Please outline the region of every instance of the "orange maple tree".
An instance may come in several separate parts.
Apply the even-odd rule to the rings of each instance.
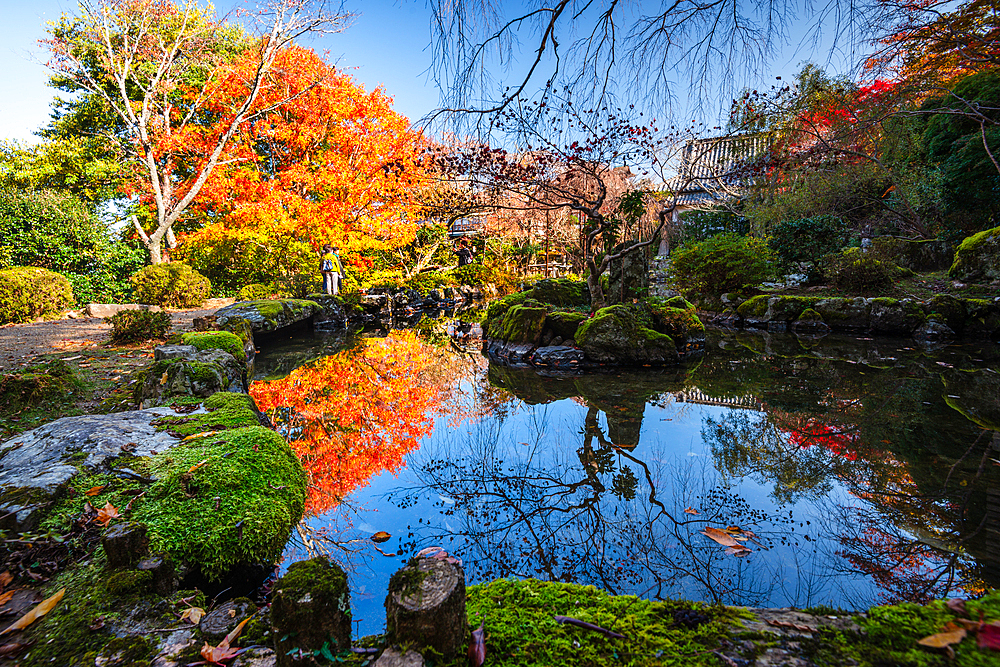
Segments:
[[[306,510],[318,515],[334,507],[351,491],[367,484],[370,477],[386,470],[394,472],[401,467],[405,455],[419,446],[420,439],[432,432],[435,416],[453,412],[446,403],[452,396],[455,359],[445,351],[423,342],[412,332],[400,332],[383,339],[363,339],[357,348],[346,350],[297,369],[283,379],[252,384],[251,393],[260,408],[271,417],[301,460],[309,476],[310,488]]]
[[[260,97],[260,105],[277,107],[244,126],[231,143],[226,163],[215,169],[195,202],[210,224],[186,237],[194,240],[265,241],[276,236],[290,236],[339,246],[349,256],[365,251],[399,247],[411,241],[416,234],[418,204],[411,194],[424,180],[421,134],[411,128],[407,119],[391,109],[392,99],[379,89],[369,92],[310,50],[293,46],[277,56],[274,71]],[[246,95],[245,86],[255,65],[253,57],[235,59],[228,74],[219,78],[207,111],[222,110],[233,100]],[[174,138],[196,153],[211,142],[215,129],[201,124]]]

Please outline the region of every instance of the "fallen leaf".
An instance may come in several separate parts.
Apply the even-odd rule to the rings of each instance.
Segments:
[[[686,507],[688,508],[684,509],[684,513],[692,515],[697,515],[700,513],[691,507]]]
[[[23,616],[0,633],[2,635],[9,632],[22,630],[30,625],[35,621],[45,615],[55,607],[65,594],[65,587],[50,597],[44,600]]]
[[[95,496],[101,493],[106,487],[106,485],[102,485],[98,486],[95,486],[90,489],[86,491],[84,495],[89,496]]]
[[[113,520],[121,517],[117,508],[109,501],[108,501],[104,507],[97,511],[97,515],[94,519],[94,521],[100,523],[106,527]]]
[[[745,548],[742,544],[735,539],[727,532],[713,527],[705,527],[700,533],[720,544],[729,547],[734,547]]]
[[[193,625],[197,625],[205,614],[204,609],[197,607],[188,607],[181,613],[180,620],[182,621],[186,620]]]
[[[919,645],[932,648],[945,648],[953,644],[961,642],[967,636],[967,631],[963,628],[957,628],[948,631],[928,636],[918,641]]]
[[[732,555],[738,557],[743,557],[748,555],[753,552],[749,548],[743,547],[727,547],[724,552],[728,555]]]
[[[206,642],[200,652],[203,659],[210,664],[216,665],[220,665],[238,655],[240,651],[238,649],[234,649],[224,646],[212,647]]]
[[[194,439],[216,434],[216,431],[206,431],[187,436],[182,439],[182,441],[188,441]]]
[[[13,577],[10,572],[5,570],[4,572],[0,573],[0,588],[3,588],[10,584],[13,580]]]
[[[385,531],[379,531],[371,536],[371,540],[376,543],[383,543],[391,539],[391,535]]]
[[[965,604],[965,600],[960,598],[955,598],[947,600],[947,607],[955,614],[963,616],[967,615],[967,610]]]
[[[470,667],[482,667],[485,661],[486,652],[485,647],[484,625],[482,622],[478,629],[472,631],[471,636],[471,640],[468,647],[468,660]]]
[[[977,644],[979,648],[1000,651],[1000,624],[991,623],[989,624],[982,624],[979,630]]]
[[[206,465],[209,461],[209,459],[205,459],[194,465],[188,470],[188,474],[192,473],[202,467]]]
[[[8,643],[0,646],[0,656],[6,656],[15,654],[31,645],[31,643],[19,643],[15,642],[13,643]]]
[[[810,626],[777,620],[768,620],[767,623],[772,626],[788,628],[803,632],[815,632],[816,630]]]
[[[7,592],[0,594],[0,605],[6,604],[14,595],[15,591],[7,591]]]

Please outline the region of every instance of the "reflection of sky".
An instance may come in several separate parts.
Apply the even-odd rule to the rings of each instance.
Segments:
[[[475,558],[476,549],[463,535],[462,514],[448,515],[444,512],[455,507],[455,499],[436,491],[418,493],[416,501],[400,508],[400,490],[421,489],[417,470],[436,458],[472,462],[472,444],[489,438],[496,427],[496,449],[504,463],[552,470],[577,469],[577,480],[582,469],[576,453],[583,443],[582,429],[588,409],[573,400],[561,400],[545,405],[530,406],[520,402],[501,425],[491,418],[449,429],[446,418],[438,419],[433,433],[407,459],[408,466],[396,477],[384,472],[368,486],[353,494],[342,509],[309,522],[315,528],[328,527],[340,540],[363,539],[383,529],[394,537],[380,546],[383,552],[398,555],[389,558],[368,548],[351,561],[352,603],[356,629],[361,635],[379,632],[384,628],[384,598],[389,578],[416,549],[437,544],[465,559]],[[697,523],[689,527],[689,544],[711,555],[714,570],[752,594],[749,599],[724,595],[724,603],[763,606],[812,605],[853,606],[856,601],[873,600],[874,587],[859,576],[847,577],[829,571],[836,545],[815,535],[814,530],[825,517],[827,505],[856,502],[837,484],[821,506],[805,500],[779,509],[769,495],[772,486],[745,480],[728,480],[731,492],[742,498],[749,507],[771,517],[793,513],[794,523],[762,522],[757,533],[771,536],[773,547],[767,551],[757,550],[744,560],[725,555],[709,540],[693,532],[709,524]],[[729,408],[667,402],[666,406],[646,405],[639,444],[632,453],[651,470],[658,497],[676,518],[697,519],[683,514],[684,506],[699,508],[700,483],[707,476],[711,487],[724,483],[712,467],[711,453],[700,433],[706,417],[721,418]],[[632,512],[638,522],[646,512],[649,490],[641,467],[618,456],[615,465],[630,465],[640,484],[632,502],[616,499],[610,492],[610,474],[603,479],[608,487],[601,500],[603,514]],[[703,585],[683,578],[660,592],[663,597],[707,598]],[[649,586],[647,581],[615,592],[642,594]],[[677,554],[670,535],[664,533],[664,552]],[[465,563],[470,585],[476,583],[474,563]],[[568,526],[558,538],[572,541],[574,526]],[[614,557],[630,558],[609,546],[606,551]],[[607,434],[606,417],[601,414],[600,427]],[[791,536],[788,544],[782,546],[780,537]],[[304,556],[290,553],[287,562]],[[350,527],[341,512],[348,514]]]

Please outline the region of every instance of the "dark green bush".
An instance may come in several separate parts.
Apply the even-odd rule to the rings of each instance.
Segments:
[[[409,289],[414,289],[419,291],[424,294],[432,290],[453,286],[457,284],[456,278],[447,274],[434,272],[417,274],[406,281],[405,287]]]
[[[879,291],[889,287],[899,270],[891,263],[878,258],[875,253],[864,253],[858,248],[850,248],[833,257],[828,271],[829,277],[835,286],[853,294],[865,294]]]
[[[819,215],[813,217],[782,221],[775,226],[769,239],[769,246],[776,252],[784,270],[806,269],[810,283],[820,280],[824,274],[823,258],[832,253],[837,253],[847,242],[848,230],[843,218],[831,215]]]
[[[495,269],[482,264],[474,263],[454,269],[450,273],[459,284],[477,287],[482,287],[493,283],[495,279]]]
[[[48,270],[36,267],[14,267],[0,270],[0,324],[25,322],[40,317],[54,316],[72,307],[74,300],[72,286],[65,276]]]
[[[141,303],[158,305],[166,307],[183,308],[200,306],[211,293],[211,285],[208,279],[186,264],[174,262],[145,267],[131,278],[136,299]]]
[[[69,194],[60,192],[0,189],[0,268],[12,266],[36,266],[60,273],[70,279],[78,303],[120,301],[130,296],[131,290],[128,277],[143,266],[147,253],[139,242],[115,239],[105,222],[96,216],[83,202]]]
[[[164,338],[171,325],[171,319],[167,313],[132,309],[120,311],[104,321],[112,325],[110,338],[113,343],[131,343]]]
[[[729,292],[742,292],[753,288],[773,275],[774,255],[765,242],[759,239],[727,233],[715,236],[695,244],[679,248],[671,255],[670,281],[681,290],[706,296],[719,295]]]

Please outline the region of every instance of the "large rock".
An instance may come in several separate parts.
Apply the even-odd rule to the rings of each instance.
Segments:
[[[254,334],[269,333],[308,320],[321,311],[322,307],[314,301],[302,299],[283,299],[279,300],[260,300],[234,303],[215,312],[216,324],[222,330],[231,330],[241,322],[246,322]]]
[[[245,393],[247,389],[246,379],[247,367],[245,363],[237,360],[230,353],[215,349],[196,352],[187,356],[173,356],[181,353],[176,348],[190,346],[173,346],[167,353],[172,356],[154,362],[137,376],[137,383],[133,391],[133,397],[137,405],[144,407],[173,401],[179,397],[207,397],[219,392]]]
[[[496,320],[490,324],[489,333],[491,338],[513,344],[529,343],[536,346],[541,340],[548,309],[541,305],[527,300],[523,303],[515,305],[509,308],[501,319]]]
[[[49,504],[61,494],[70,480],[78,474],[80,466],[94,468],[126,451],[140,457],[170,449],[179,439],[158,429],[154,422],[162,417],[176,414],[170,408],[152,408],[144,410],[104,415],[88,415],[63,418],[17,436],[0,445],[0,527],[21,531],[34,529]]]
[[[822,317],[824,321],[833,328],[847,331],[860,332],[867,330],[869,325],[869,305],[868,300],[862,297],[853,298],[833,298],[817,300],[812,306]]]
[[[584,360],[584,351],[573,347],[560,345],[536,348],[530,355],[530,364],[537,367],[549,367],[557,369],[577,369]]]
[[[885,236],[874,238],[873,243],[873,250],[884,258],[890,260],[899,266],[918,272],[936,271],[947,269],[953,261],[953,247],[946,241],[934,239],[930,240],[913,240]]]
[[[989,230],[985,230],[967,238],[960,244],[955,253],[954,262],[948,271],[950,276],[966,282],[977,281],[993,281],[1000,280],[1000,226]]]
[[[151,312],[161,312],[162,309],[156,305],[134,304],[107,304],[89,303],[84,310],[89,317],[102,318],[107,318],[126,310],[141,310]]]
[[[587,360],[596,363],[626,365],[661,365],[678,363],[679,355],[674,340],[668,335],[657,332],[642,321],[642,315],[645,311],[639,307],[620,304],[601,309],[594,316],[581,324],[576,333],[576,343],[583,350]]]
[[[537,301],[562,307],[571,306],[590,306],[590,292],[586,282],[582,281],[563,278],[550,278],[537,281],[530,291],[530,296]]]
[[[899,300],[890,298],[871,298],[869,302],[869,327],[873,332],[897,335],[908,335],[922,325],[926,319],[923,309],[920,304],[908,299]]]
[[[554,337],[557,336],[565,340],[574,338],[578,327],[580,323],[587,319],[587,314],[575,311],[555,311],[547,315],[545,322],[545,327],[552,331]]]
[[[320,311],[315,315],[314,323],[317,327],[326,328],[331,328],[342,327],[346,325],[348,317],[347,312],[339,296],[322,294],[314,294],[307,297],[312,301],[316,302],[320,307]],[[363,313],[363,309],[359,308],[359,314]]]

